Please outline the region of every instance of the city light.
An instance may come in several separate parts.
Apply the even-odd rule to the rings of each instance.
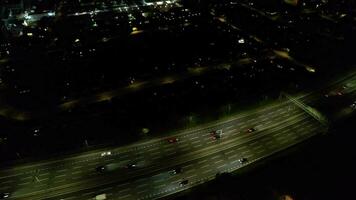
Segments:
[[[184,199],[268,199],[285,200],[322,198],[332,196],[353,197],[353,191],[345,187],[344,180],[354,180],[356,164],[347,159],[356,157],[354,126],[356,119],[356,74],[354,48],[356,44],[356,6],[352,0],[333,1],[323,0],[302,1],[294,0],[273,1],[259,0],[208,1],[203,0],[0,0],[0,199],[41,200],[45,199],[102,200],[118,199],[127,200],[137,199],[142,200],[173,199],[180,195]],[[333,181],[326,182],[318,177],[331,177]]]

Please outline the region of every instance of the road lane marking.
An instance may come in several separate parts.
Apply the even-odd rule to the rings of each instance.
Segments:
[[[61,170],[57,170],[57,172],[64,172],[68,170],[66,169],[59,169]]]
[[[200,168],[206,168],[210,166],[209,164],[205,164],[207,165],[204,165]]]
[[[223,160],[219,160],[214,162],[215,164],[219,163],[224,162]]]
[[[124,198],[132,196],[131,194],[127,194],[120,197],[123,199],[124,199]]]
[[[25,183],[21,183],[17,184],[21,186],[30,184],[32,182],[23,182]]]
[[[63,174],[59,175],[54,176],[57,178],[66,176],[66,174]]]
[[[192,175],[187,177],[186,179],[193,179],[191,178],[198,176],[195,174]]]
[[[224,164],[217,167],[218,168],[222,168],[226,166],[226,164]]]
[[[146,190],[141,190],[137,192],[139,194],[148,192],[147,188]]]
[[[235,126],[231,125],[225,128],[227,129],[227,130],[232,128],[233,127]]]
[[[32,179],[34,177],[25,177],[23,178],[20,179],[22,180]]]
[[[208,160],[205,159],[205,160],[198,161],[199,164],[201,164],[208,161]]]
[[[194,140],[199,138],[196,136],[194,137],[193,137],[189,140]]]
[[[153,182],[157,183],[165,181],[165,179],[160,178],[162,179],[153,180]]]
[[[221,158],[221,157],[220,153],[219,155],[214,156],[209,159],[212,159],[213,160],[217,158]]]

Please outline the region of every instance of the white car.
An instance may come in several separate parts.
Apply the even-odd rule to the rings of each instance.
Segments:
[[[102,157],[107,156],[108,156],[112,155],[111,151],[106,151],[108,152],[102,152],[101,155]]]
[[[10,197],[10,193],[0,193],[0,199],[3,200],[1,199],[6,199]]]
[[[96,196],[95,196],[94,200],[106,200],[107,198],[107,196],[104,192],[104,194],[100,194]]]

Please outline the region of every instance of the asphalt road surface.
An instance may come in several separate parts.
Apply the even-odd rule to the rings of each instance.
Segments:
[[[13,191],[13,199],[41,199],[52,197],[68,193],[71,198],[73,192],[90,189],[90,193],[82,193],[89,195],[82,198],[89,198],[95,195],[98,186],[102,186],[107,189],[110,184],[117,185],[113,191],[119,191],[117,187],[121,186],[128,198],[132,198],[129,194],[136,194],[138,198],[158,193],[154,191],[166,190],[171,188],[182,189],[179,185],[180,179],[185,178],[190,182],[184,188],[193,185],[196,181],[215,174],[219,171],[224,171],[240,165],[231,163],[245,156],[250,161],[280,148],[280,144],[284,141],[288,144],[295,140],[301,139],[297,131],[308,133],[312,130],[317,132],[321,125],[314,119],[291,103],[287,102],[279,105],[266,108],[257,112],[221,123],[214,126],[176,135],[179,141],[175,143],[170,143],[165,139],[157,140],[143,144],[139,144],[129,147],[125,147],[112,150],[112,155],[105,157],[101,157],[100,153],[61,160],[54,162],[38,164],[32,166],[15,168],[1,171],[0,191]],[[111,172],[100,173],[95,170],[98,166],[106,164],[117,164],[118,168]],[[220,139],[214,140],[210,135],[211,131],[220,129],[224,132]],[[184,169],[181,174],[171,176],[169,172],[176,166],[180,166]],[[205,170],[197,170],[207,161],[210,166]],[[130,163],[135,163],[137,168],[129,169],[124,167]],[[246,129],[253,128],[257,130],[249,134]],[[78,199],[77,195],[73,198]]]
[[[236,116],[227,120],[205,125],[195,129],[184,131],[174,136],[179,139],[177,143],[169,143],[167,138],[162,138],[118,148],[111,149],[112,155],[101,157],[101,151],[83,153],[83,154],[23,165],[0,170],[0,192],[12,192],[10,199],[38,200],[43,199],[91,199],[100,193],[106,193],[109,199],[154,199],[172,194],[186,189],[207,181],[213,179],[217,173],[230,172],[296,144],[326,130],[320,123],[291,102],[284,101],[260,109],[256,111]],[[342,86],[348,85],[342,92],[353,94],[356,87],[356,79],[354,75],[346,80],[335,83],[329,90],[338,90]],[[101,173],[96,171],[96,167],[107,164],[117,166],[113,171]],[[211,131],[223,130],[222,138],[215,140],[211,136]],[[177,167],[182,167],[182,172],[174,175],[171,171]],[[130,163],[135,163],[137,167],[130,169],[124,167]],[[183,187],[179,184],[184,180],[189,180]],[[248,133],[248,128],[256,128],[254,132]],[[238,162],[242,158],[248,159],[245,163]]]

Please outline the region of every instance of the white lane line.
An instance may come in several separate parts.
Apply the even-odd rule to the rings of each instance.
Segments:
[[[189,143],[180,143],[179,147],[183,147],[183,148],[189,145]]]
[[[247,154],[250,150],[247,150],[240,153],[244,155]]]
[[[191,168],[184,171],[187,173],[190,172],[194,170],[195,170],[195,168]]]
[[[197,163],[201,164],[208,161],[209,160],[202,160]]]
[[[222,155],[217,155],[213,157],[211,157],[212,161],[214,159],[222,157],[220,156]]]
[[[259,144],[259,141],[255,141],[251,143],[250,142],[249,146],[255,146],[258,142]]]
[[[63,200],[77,199],[77,197],[75,196],[71,196],[73,197],[68,197]]]
[[[219,166],[216,168],[221,168],[226,166],[226,164],[224,164]]]
[[[55,181],[56,183],[60,182],[63,182],[67,180],[64,179],[60,179]]]
[[[207,165],[204,165],[200,168],[206,168],[210,166],[209,164],[205,164]]]
[[[199,138],[196,136],[197,137],[193,137],[189,140],[194,140]]]
[[[86,192],[81,194],[81,196],[86,196],[89,195],[87,196],[94,194],[96,192],[92,191],[90,192]]]
[[[227,154],[225,155],[235,153],[235,150],[231,150],[224,153]]]
[[[126,188],[119,190],[118,193],[123,193],[128,191],[132,188]],[[122,185],[118,186],[119,187]],[[127,182],[127,184],[128,184],[128,183]]]
[[[11,183],[15,181],[16,180],[12,179],[10,180],[4,181],[0,184]]]
[[[39,177],[49,175],[49,172],[44,172],[46,173],[42,173],[38,175]]]
[[[41,178],[40,181],[41,182],[49,180],[49,178]]]
[[[158,179],[156,180],[152,181],[156,183],[157,183],[165,181],[165,179]]]
[[[194,144],[199,143],[201,141],[197,140],[190,143]]]
[[[138,194],[147,193],[149,191],[147,190],[141,190],[137,192]]]
[[[272,120],[268,120],[263,123],[267,125],[268,125],[272,123],[274,123],[274,121]]]
[[[108,191],[113,189],[113,187],[107,187],[109,188],[104,188],[99,190],[99,192],[103,192]]]
[[[66,176],[66,174],[61,174],[63,175],[56,175],[55,177],[57,178]]]
[[[225,128],[228,129],[230,129],[235,126],[232,125]]]
[[[186,168],[193,166],[194,166],[193,162],[192,164],[185,165],[185,169]]]
[[[194,174],[192,175],[187,177],[186,179],[190,179],[197,176],[198,175]]]
[[[211,140],[206,143],[209,145],[211,145],[209,144],[216,142],[213,140]]]
[[[21,186],[30,184],[32,182],[27,182],[23,183],[17,184]]]
[[[122,195],[120,199],[124,199],[124,198],[132,196],[130,195],[132,194],[127,194],[123,196]]]
[[[61,170],[57,170],[57,172],[63,172],[68,170],[66,169],[59,169]]]
[[[264,149],[260,149],[260,150],[256,152],[256,154],[260,154],[260,153],[264,152]]]
[[[223,160],[219,160],[214,162],[215,164],[223,162]]]
[[[264,149],[265,147],[261,145],[257,145],[259,146],[254,146],[254,150]]]
[[[155,147],[151,148],[145,151],[150,151],[148,152],[159,150],[159,148],[158,147]]]
[[[32,177],[23,177],[25,178],[21,178],[21,180],[32,179]]]

